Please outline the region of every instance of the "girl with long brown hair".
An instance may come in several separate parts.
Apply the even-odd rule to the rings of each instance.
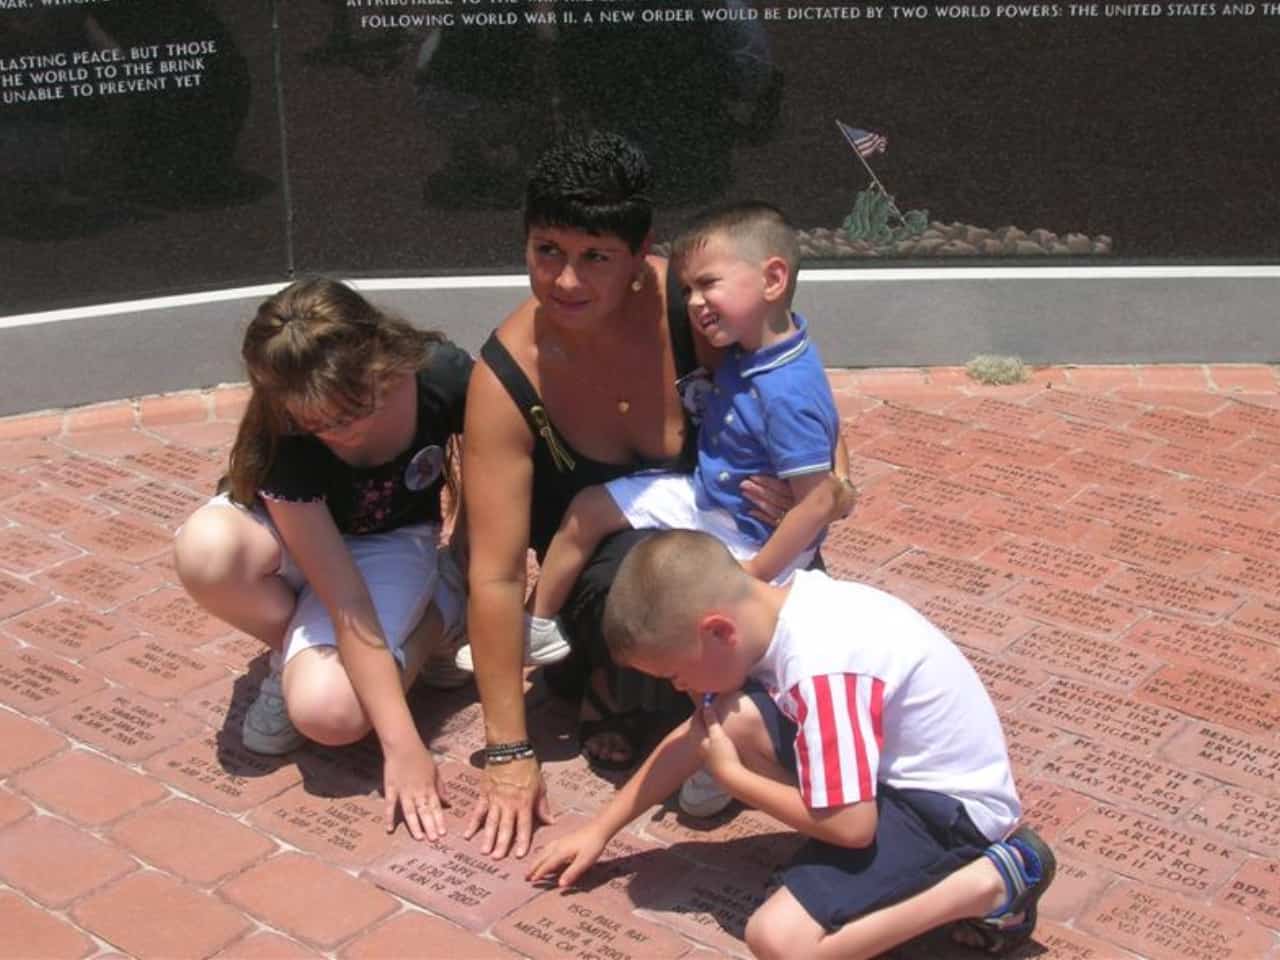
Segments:
[[[357,741],[373,728],[383,747],[388,829],[399,808],[413,837],[443,834],[440,792],[433,762],[410,716],[404,692],[433,654],[450,656],[442,640],[461,631],[465,600],[448,552],[439,549],[443,489],[454,487],[451,453],[461,432],[472,359],[445,338],[383,313],[350,287],[324,278],[296,282],[262,303],[246,331],[242,351],[252,393],[231,452],[226,490],[195,512],[179,532],[176,544],[177,569],[191,597],[216,616],[271,648],[269,672],[243,722],[244,745],[255,752],[282,755],[309,739],[332,746]]]

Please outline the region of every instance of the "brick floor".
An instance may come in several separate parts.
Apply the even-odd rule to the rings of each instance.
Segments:
[[[0,419],[0,957],[458,957],[743,957],[742,924],[797,839],[769,817],[736,808],[702,825],[657,809],[615,840],[588,888],[563,895],[527,887],[519,863],[489,861],[459,835],[477,780],[470,758],[483,739],[474,691],[411,698],[454,800],[448,841],[433,848],[381,830],[376,750],[307,748],[278,761],[245,752],[235,727],[264,665],[255,644],[193,607],[181,590],[169,559],[170,534],[210,491],[246,401],[239,386]],[[862,502],[853,516],[833,528],[824,552],[832,570],[901,592],[955,637],[988,685],[1003,718],[1027,816],[1055,846],[1061,864],[1030,957],[1280,958],[1280,481],[1280,379],[1272,365],[1191,365],[1040,368],[1027,385],[979,388],[959,369],[831,371]],[[534,838],[542,843],[606,803],[614,786],[575,755],[566,707],[542,698],[531,714],[559,824]],[[974,956],[934,935],[898,950],[900,958]]]

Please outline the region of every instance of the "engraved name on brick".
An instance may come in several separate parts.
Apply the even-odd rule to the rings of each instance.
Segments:
[[[1163,819],[1175,820],[1216,786],[1209,778],[1152,759],[1148,756],[1101,745],[1082,745],[1069,750],[1060,757],[1046,761],[1043,773],[1102,801],[1136,808],[1149,815]]]
[[[1272,738],[1247,734],[1212,724],[1198,723],[1174,737],[1163,752],[1164,757],[1240,787],[1274,793],[1280,790],[1280,746]]]
[[[1131,688],[1160,667],[1161,661],[1115,642],[1059,627],[1040,625],[1008,647],[1007,654],[1035,664],[1051,673],[1123,688]]]
[[[1261,855],[1275,857],[1280,856],[1280,798],[1234,787],[1227,786],[1207,798],[1188,818],[1188,823]]]
[[[1185,713],[1249,732],[1272,733],[1280,728],[1280,693],[1263,685],[1249,683],[1233,677],[1191,667],[1178,665],[1166,667],[1150,678],[1138,689],[1140,698],[1166,705]]]
[[[1102,898],[1078,923],[1086,929],[1144,956],[1170,957],[1179,960],[1220,960],[1224,958],[1263,957],[1271,948],[1274,940],[1266,930],[1237,911],[1211,907],[1183,896],[1168,895],[1123,883],[1107,891]]]
[[[1060,726],[1088,737],[1103,737],[1132,748],[1152,749],[1158,746],[1173,735],[1181,722],[1181,714],[1158,706],[1134,702],[1127,697],[1080,683],[1063,679],[1056,679],[1023,704],[1022,713],[1047,723]]]

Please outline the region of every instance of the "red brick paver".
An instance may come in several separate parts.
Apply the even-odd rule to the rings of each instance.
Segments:
[[[799,839],[772,818],[736,808],[701,824],[658,808],[615,839],[585,888],[565,894],[529,887],[520,861],[491,861],[461,835],[480,780],[470,760],[485,739],[474,691],[415,691],[410,699],[452,800],[446,841],[432,846],[383,829],[376,744],[336,750],[310,746],[284,758],[255,757],[240,744],[238,726],[263,668],[262,647],[194,607],[172,570],[171,533],[207,496],[224,462],[248,393],[234,386],[0,419],[0,957],[374,958],[379,957],[745,957],[742,925]],[[831,371],[861,502],[852,517],[833,526],[823,551],[831,571],[900,592],[955,638],[987,684],[1002,716],[1027,817],[1056,847],[1060,868],[1030,954],[1047,958],[1280,958],[1280,502],[1280,379],[1272,365],[1047,367],[1016,388],[978,387],[957,368]],[[559,823],[536,834],[539,847],[606,804],[615,786],[574,755],[572,709],[539,693],[530,721]],[[974,957],[936,933],[897,951],[902,958]]]

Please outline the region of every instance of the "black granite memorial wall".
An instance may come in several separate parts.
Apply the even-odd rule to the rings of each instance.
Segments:
[[[1087,2],[895,3],[698,0],[0,0],[0,314],[281,280],[297,273],[400,276],[517,272],[522,260],[518,209],[524,171],[535,155],[566,130],[593,125],[626,132],[646,149],[655,167],[659,239],[699,205],[754,195],[782,205],[802,229],[811,262],[844,266],[1001,263],[1274,263],[1280,260],[1280,165],[1273,145],[1280,76],[1280,2]]]

